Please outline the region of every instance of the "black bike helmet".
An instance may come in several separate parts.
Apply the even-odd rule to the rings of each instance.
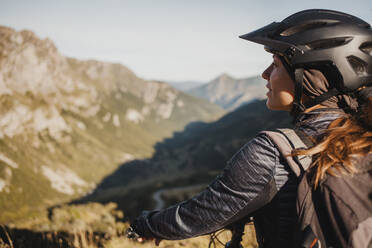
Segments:
[[[274,22],[262,28],[239,37],[256,43],[263,44],[268,52],[278,54],[295,82],[295,94],[292,112],[298,113],[309,107],[313,106],[333,96],[341,94],[349,94],[364,86],[372,86],[372,30],[370,24],[354,16],[333,10],[313,9],[298,12],[292,15],[279,22]],[[333,86],[328,92],[309,101],[303,104],[301,102],[303,79],[303,68],[308,69],[322,69],[327,72],[327,78]]]

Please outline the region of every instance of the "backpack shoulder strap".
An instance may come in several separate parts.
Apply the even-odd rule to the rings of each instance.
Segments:
[[[305,149],[311,146],[312,142],[301,132],[297,130],[289,129],[277,129],[274,131],[263,131],[274,143],[276,145],[280,152],[286,160],[293,172],[299,177],[303,174],[310,165],[312,161],[311,156],[306,156],[302,155],[298,156],[291,156],[292,149],[298,149],[300,148]]]

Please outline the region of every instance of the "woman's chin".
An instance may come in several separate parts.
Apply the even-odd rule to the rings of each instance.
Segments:
[[[271,99],[269,97],[266,102],[266,105],[269,110],[273,110],[286,111],[290,111],[291,109],[291,105],[287,105],[277,104],[269,100]]]
[[[269,97],[268,99],[267,97],[266,106],[269,110],[277,110],[276,106],[274,106],[276,105],[272,103],[272,100],[271,102]]]
[[[271,106],[268,98],[266,101],[266,106],[269,110],[273,110],[271,108]]]

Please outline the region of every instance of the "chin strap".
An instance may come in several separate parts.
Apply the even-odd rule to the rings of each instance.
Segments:
[[[279,56],[280,59],[285,68],[295,84],[294,100],[292,108],[290,112],[290,114],[295,118],[307,108],[301,102],[303,91],[303,81],[304,69],[302,68],[293,69],[292,67],[283,56]]]

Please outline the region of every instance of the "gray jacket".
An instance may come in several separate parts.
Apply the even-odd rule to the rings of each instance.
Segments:
[[[258,242],[260,243],[260,247],[292,247],[292,238],[296,209],[295,205],[298,180],[287,164],[286,160],[281,156],[279,151],[267,135],[261,133],[246,144],[229,160],[222,174],[215,179],[205,190],[188,200],[159,211],[143,212],[131,225],[136,232],[144,237],[153,237],[170,240],[184,239],[210,233],[220,229],[248,215],[254,216]],[[319,109],[302,115],[296,120],[295,127],[311,137],[317,137],[323,134],[330,122],[339,117],[343,114],[335,109]]]

